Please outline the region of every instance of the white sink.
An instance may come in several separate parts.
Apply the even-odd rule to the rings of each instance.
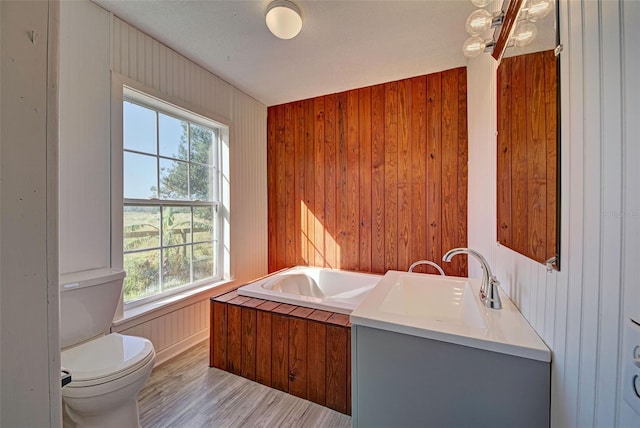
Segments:
[[[407,274],[398,276],[396,281],[388,290],[379,308],[382,312],[427,320],[435,323],[480,329],[485,329],[487,325],[481,314],[480,307],[476,304],[474,292],[467,279],[426,275],[419,276]]]
[[[548,362],[551,358],[550,351],[505,293],[501,293],[503,308],[499,310],[486,308],[479,299],[480,280],[471,278],[446,277],[434,275],[396,271],[388,271],[363,301],[351,314],[351,324],[364,326],[441,341]]]

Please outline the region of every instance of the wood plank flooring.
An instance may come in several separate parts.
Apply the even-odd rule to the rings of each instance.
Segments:
[[[351,418],[346,415],[218,369],[208,367],[208,355],[209,343],[205,341],[154,369],[148,381],[138,396],[141,426],[145,428],[176,427],[184,428],[215,427],[225,428],[238,427],[328,427],[334,428],[351,427]]]

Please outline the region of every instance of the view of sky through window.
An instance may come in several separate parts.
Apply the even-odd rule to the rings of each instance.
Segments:
[[[123,100],[123,161],[124,203],[123,257],[126,274],[123,300],[130,302],[162,294],[166,291],[178,288],[218,275],[216,262],[218,255],[217,218],[214,206],[217,196],[217,128],[191,122],[192,118],[187,114],[183,117],[176,117],[132,100]]]

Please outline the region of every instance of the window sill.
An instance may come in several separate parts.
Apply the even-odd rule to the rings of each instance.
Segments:
[[[235,287],[236,280],[224,280],[214,283],[205,285],[163,298],[129,309],[125,309],[122,317],[113,321],[111,332],[120,332],[132,327],[149,321],[211,297],[225,292]]]

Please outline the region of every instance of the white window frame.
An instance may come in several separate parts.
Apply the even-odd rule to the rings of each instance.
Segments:
[[[168,298],[172,302],[182,294],[186,297],[204,287],[209,287],[226,283],[231,277],[229,270],[229,184],[228,180],[229,172],[229,127],[228,122],[210,113],[160,94],[155,90],[112,72],[111,121],[111,266],[115,268],[123,268],[124,263],[123,234],[123,211],[125,203],[123,192],[123,161],[124,157],[123,136],[123,102],[128,99],[147,107],[170,115],[184,118],[195,124],[216,128],[218,132],[218,168],[216,169],[218,186],[216,200],[213,204],[216,208],[217,220],[216,218],[218,240],[217,247],[218,260],[216,260],[218,271],[216,277],[208,278],[130,302],[124,303],[124,292],[115,319],[123,319],[124,311],[148,305]],[[148,199],[148,205],[162,205],[159,201]]]

